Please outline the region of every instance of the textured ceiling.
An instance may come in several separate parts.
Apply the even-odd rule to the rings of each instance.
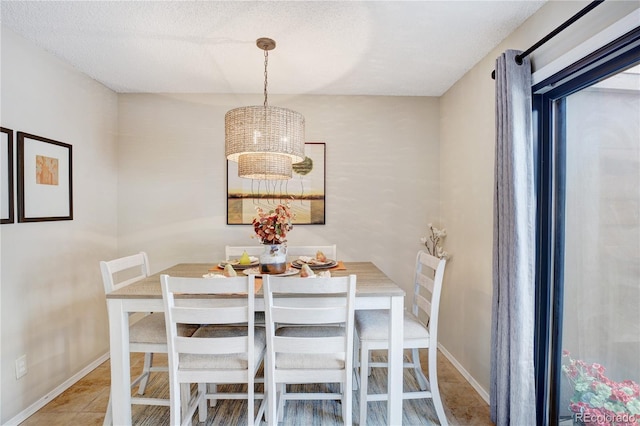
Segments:
[[[43,47],[101,83],[118,92],[185,93],[263,93],[264,54],[254,44],[258,37],[274,38],[278,47],[269,53],[268,90],[270,94],[323,94],[439,96],[517,27],[544,4],[545,0],[527,1],[243,1],[1,1],[2,25]],[[529,46],[512,46],[523,50]]]

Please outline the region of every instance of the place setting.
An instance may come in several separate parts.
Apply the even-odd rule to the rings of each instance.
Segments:
[[[236,270],[243,270],[256,267],[259,265],[259,258],[254,256],[249,256],[245,251],[240,258],[236,259],[231,259],[224,261],[220,262],[217,266],[221,269],[225,269],[226,266],[229,265]]]
[[[327,269],[332,268],[338,265],[338,263],[336,260],[324,258],[323,260],[307,256],[301,256],[290,263],[293,268],[301,269],[305,265],[306,265],[313,270],[322,269]]]

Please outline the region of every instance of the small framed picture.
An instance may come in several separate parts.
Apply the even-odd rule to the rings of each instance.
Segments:
[[[18,176],[18,222],[31,222],[65,220],[73,220],[72,159],[72,145],[22,132],[17,132]]]
[[[0,127],[0,146],[1,152],[0,156],[1,190],[1,224],[14,223],[14,171],[13,166],[14,162],[13,151],[13,132],[11,129]]]

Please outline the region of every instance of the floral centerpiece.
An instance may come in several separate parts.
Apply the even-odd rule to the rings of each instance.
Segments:
[[[275,209],[265,213],[261,207],[256,208],[258,217],[253,219],[253,225],[256,236],[260,239],[261,243],[266,244],[281,244],[286,243],[286,234],[293,228],[292,221],[294,217],[289,206],[284,204],[279,204]]]
[[[265,246],[265,251],[260,257],[260,272],[270,274],[280,274],[285,272],[287,267],[286,258],[286,237],[288,232],[293,228],[292,221],[294,216],[288,204],[278,204],[273,211],[265,212],[262,208],[258,207],[256,209],[258,215],[252,222],[256,236]]]
[[[565,350],[562,355],[569,361],[562,366],[562,370],[574,388],[574,393],[570,401],[569,408],[574,414],[574,419],[578,424],[591,425],[600,425],[623,426],[640,425],[640,386],[632,380],[627,380],[620,382],[614,382],[604,375],[606,369],[598,363],[588,364],[581,360],[572,359],[569,352]]]
[[[426,247],[429,254],[436,257],[441,258],[448,259],[450,256],[448,252],[446,252],[442,246],[442,241],[447,235],[446,229],[439,229],[434,227],[430,222],[428,225],[429,231],[429,235],[420,239],[420,240]]]

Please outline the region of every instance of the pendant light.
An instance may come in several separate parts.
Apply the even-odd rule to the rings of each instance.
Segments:
[[[225,114],[225,153],[227,160],[238,162],[238,176],[242,178],[276,180],[290,179],[292,175],[292,164],[304,160],[304,132],[305,120],[303,114],[284,108],[269,106],[267,98],[267,77],[268,51],[275,49],[275,41],[268,38],[261,38],[256,41],[256,45],[264,51],[264,102],[262,106],[249,106],[232,109]]]

